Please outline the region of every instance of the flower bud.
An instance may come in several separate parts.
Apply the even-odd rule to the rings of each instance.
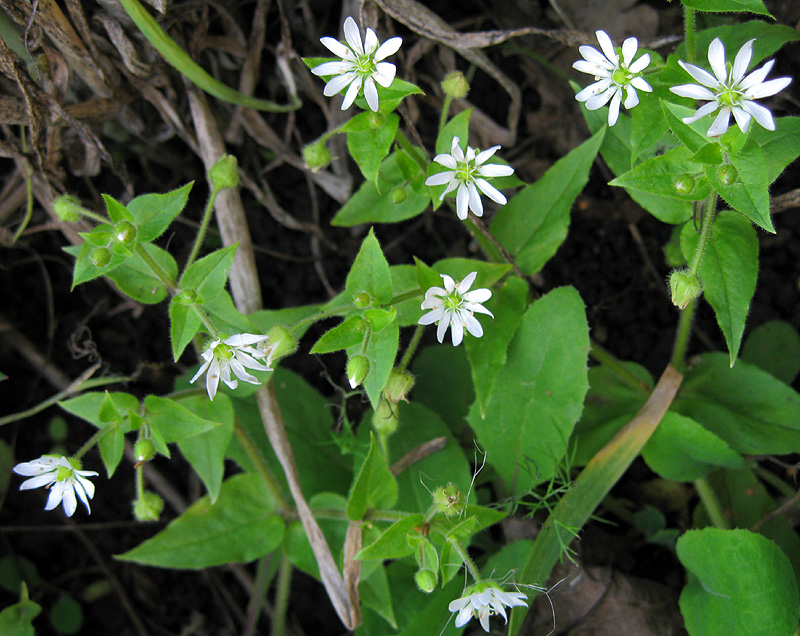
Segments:
[[[459,71],[452,71],[446,75],[445,79],[441,82],[441,86],[445,94],[450,97],[456,99],[465,98],[469,92],[470,86],[464,75]]]
[[[137,229],[134,224],[128,221],[121,221],[114,226],[113,235],[116,241],[124,245],[129,245],[136,239],[137,233]]]
[[[303,150],[302,154],[306,168],[310,169],[313,172],[317,172],[328,166],[331,160],[331,155],[329,150],[324,143],[318,142],[307,145]]]
[[[406,397],[415,384],[414,376],[409,371],[393,368],[383,391],[384,398],[393,403],[401,401],[407,401]]]
[[[672,303],[680,309],[684,309],[688,304],[702,293],[702,287],[698,277],[687,270],[674,270],[670,276],[669,281],[669,285]]]
[[[53,209],[56,215],[61,221],[68,222],[76,222],[82,217],[82,207],[79,200],[75,197],[70,195],[63,195],[53,200]]]
[[[433,494],[433,501],[439,511],[449,518],[460,514],[465,510],[466,502],[460,490],[452,481],[445,486],[437,488]]]
[[[372,302],[372,297],[366,292],[361,291],[353,296],[353,301],[357,308],[363,309],[369,306]]]
[[[209,172],[209,178],[214,189],[219,190],[234,188],[238,185],[239,180],[238,169],[238,163],[236,157],[225,153],[215,164]]]
[[[185,306],[190,306],[196,303],[198,299],[196,292],[192,289],[185,289],[176,295],[174,299],[175,303]]]
[[[391,190],[389,196],[392,203],[396,205],[402,203],[407,199],[408,195],[406,188],[403,186],[397,186]]]
[[[396,413],[398,407],[394,404],[382,399],[379,403],[372,417],[372,424],[374,429],[378,435],[384,438],[388,437],[396,431],[399,424],[399,420]]]
[[[258,345],[259,349],[262,349],[268,353],[267,365],[272,367],[274,362],[293,353],[298,348],[298,344],[297,340],[288,328],[282,325],[276,325],[268,332],[266,340]]]
[[[717,170],[717,178],[724,186],[732,186],[738,180],[738,171],[732,164],[723,164]]]
[[[90,260],[93,265],[97,267],[103,267],[107,265],[110,261],[112,256],[110,250],[104,247],[99,247],[92,251],[90,256]]]
[[[437,576],[435,572],[427,569],[421,569],[415,573],[415,582],[421,591],[427,594],[433,592],[437,584]]]
[[[158,495],[152,492],[144,491],[141,496],[134,500],[133,505],[133,509],[134,517],[139,521],[158,521],[160,514],[163,510],[164,506],[164,500]]]
[[[151,460],[155,454],[155,447],[151,439],[147,438],[141,438],[134,444],[134,456],[137,462],[146,462]]]
[[[683,195],[688,195],[694,190],[696,183],[695,178],[689,174],[683,174],[675,178],[674,183],[674,187],[677,193]]]
[[[369,372],[370,368],[369,358],[362,354],[357,354],[349,359],[347,365],[347,374],[350,386],[353,389],[362,384]]]

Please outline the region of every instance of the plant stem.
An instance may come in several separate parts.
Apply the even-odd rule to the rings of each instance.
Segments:
[[[427,161],[411,143],[402,131],[398,129],[396,135],[396,140],[399,144],[416,162],[422,169],[423,174],[427,174],[428,165]]]
[[[476,583],[480,582],[482,578],[473,561],[463,546],[458,540],[448,537],[447,540],[453,548],[459,555]]]
[[[708,240],[710,236],[715,216],[717,196],[717,192],[713,191],[703,206],[703,218],[701,228],[700,237],[689,270],[692,275],[697,275]]]
[[[77,460],[80,460],[85,453],[89,450],[108,432],[116,427],[118,425],[114,424],[97,430],[72,457]]]
[[[405,370],[409,363],[419,343],[424,330],[424,325],[417,325],[411,340],[398,366],[398,368],[401,372]]]
[[[452,99],[451,95],[445,94],[445,98],[443,104],[439,124],[438,134],[440,135],[443,129],[447,123],[448,115]]]
[[[696,59],[695,34],[695,11],[684,5],[684,25],[687,62],[694,63]]]
[[[207,330],[210,335],[214,338],[221,338],[220,334],[214,325],[210,321],[207,315],[200,305],[196,304],[191,305],[192,308],[200,318]]]
[[[697,303],[697,299],[693,299],[681,312],[677,329],[671,363],[678,369],[683,371],[685,367],[684,359],[691,331],[692,322]]]
[[[14,234],[11,240],[12,245],[15,244],[29,224],[32,217],[33,207],[33,172],[30,163],[27,158],[23,157],[22,161],[24,170],[24,177],[26,184],[26,204],[24,217]],[[21,140],[23,152],[27,152],[27,146],[25,132],[25,126],[21,126]]]
[[[255,632],[256,627],[264,601],[271,576],[270,569],[270,562],[273,555],[269,554],[258,560],[256,575],[247,609],[245,624],[242,630],[242,636],[252,636]]]
[[[170,292],[174,292],[176,289],[176,283],[163,270],[147,251],[143,244],[137,243],[136,248],[136,252],[145,262],[161,282]]]
[[[589,353],[594,359],[617,375],[618,378],[633,388],[648,393],[653,389],[637,377],[624,366],[622,362],[593,340],[590,340],[590,349]]]
[[[213,211],[213,204],[220,189],[215,187],[210,194],[196,238],[189,256],[184,266],[183,273],[179,278],[181,281],[186,272],[195,260],[204,241]]]
[[[282,551],[276,586],[276,591],[274,603],[274,617],[271,629],[271,636],[283,636],[285,627],[292,572],[292,565],[286,553]]]
[[[705,477],[702,477],[694,481],[694,486],[705,509],[714,527],[721,529],[730,529],[731,525],[725,517],[721,506],[716,494]]]

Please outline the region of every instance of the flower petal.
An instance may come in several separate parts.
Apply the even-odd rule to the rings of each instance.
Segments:
[[[354,67],[351,61],[330,61],[321,64],[311,69],[312,74],[319,76],[330,76],[339,75],[352,70]]]
[[[596,33],[597,39],[606,58],[616,67],[618,66],[618,56],[614,48],[613,43],[607,33],[599,29]]]
[[[364,42],[364,51],[366,55],[370,55],[375,52],[379,45],[379,40],[376,34],[373,29],[367,27]]]
[[[458,346],[462,342],[464,330],[462,322],[458,320],[452,320],[450,324],[452,342],[453,346]]]
[[[508,176],[514,173],[514,169],[513,167],[501,164],[488,164],[479,167],[476,172],[483,177],[499,177]]]
[[[374,81],[372,77],[367,77],[364,81],[364,95],[370,109],[374,112],[378,112],[379,100],[377,89]]]
[[[475,184],[485,195],[498,204],[503,205],[507,203],[506,197],[497,189],[484,179],[476,179]]]
[[[390,87],[396,75],[396,68],[394,64],[387,62],[382,62],[377,64],[372,74],[372,79],[385,88]]]
[[[745,99],[758,99],[771,96],[779,92],[788,86],[791,82],[793,78],[787,77],[782,78],[777,78],[754,86],[745,93]]]
[[[481,165],[495,154],[497,150],[498,150],[502,147],[498,145],[489,148],[477,154],[475,158],[475,164],[479,166]]]
[[[734,83],[739,82],[744,76],[752,58],[753,46],[755,39],[751,39],[742,46],[736,55],[732,69],[732,73],[731,78]]]
[[[693,79],[710,88],[717,88],[720,86],[720,82],[712,75],[703,69],[693,64],[686,63],[679,59],[679,64]]]
[[[622,45],[622,59],[624,64],[630,69],[631,62],[632,62],[638,49],[638,40],[634,37],[630,37],[625,39]]]
[[[708,59],[715,76],[719,82],[724,83],[727,79],[727,72],[725,56],[725,49],[723,43],[719,38],[715,38],[709,46],[708,53]]]
[[[608,120],[609,126],[615,125],[618,119],[619,115],[621,99],[621,90],[617,90],[614,95],[609,105],[609,109]]]
[[[323,90],[323,95],[327,97],[331,97],[339,93],[343,89],[354,81],[357,77],[355,73],[351,72],[342,75],[338,75],[332,78],[325,86]]]
[[[699,100],[713,101],[716,99],[716,95],[712,91],[705,87],[694,84],[687,84],[671,87],[670,86],[670,91],[679,96]]]
[[[635,77],[630,80],[630,85],[639,90],[646,92],[651,92],[654,90],[647,81],[640,77]]]
[[[436,173],[428,177],[425,182],[425,185],[432,186],[438,186],[443,185],[453,180],[454,180],[456,173],[451,170]]]
[[[743,133],[747,133],[752,118],[750,114],[741,108],[735,107],[731,110],[737,125]]]
[[[373,58],[375,62],[379,62],[396,53],[402,45],[402,37],[392,37],[384,42],[376,51]]]
[[[626,109],[630,109],[634,107],[639,103],[639,99],[635,89],[630,85],[625,87],[625,94],[626,96],[623,104]]]
[[[345,60],[354,61],[354,56],[352,51],[338,40],[331,37],[324,37],[319,40],[323,45],[335,55]]]
[[[741,105],[742,110],[753,116],[754,119],[763,127],[768,130],[775,131],[775,124],[771,112],[766,108],[751,101],[744,100]]]
[[[474,183],[467,184],[467,188],[469,199],[469,207],[478,218],[483,216],[483,205],[477,188]]]
[[[593,47],[587,45],[579,46],[579,52],[586,61],[596,65],[610,72],[615,69],[615,64],[596,49]]]
[[[721,135],[728,130],[731,111],[729,108],[722,108],[709,129],[706,134],[710,137],[715,137]]]
[[[343,31],[347,42],[351,49],[357,54],[363,54],[364,50],[358,26],[352,17],[348,16],[343,25]]]
[[[466,185],[462,183],[458,188],[456,200],[456,212],[459,219],[466,220],[468,215],[468,209],[470,198],[469,190]]]
[[[630,65],[628,70],[632,73],[639,73],[643,71],[650,63],[651,59],[649,53],[645,53],[632,64]]]
[[[346,92],[341,106],[341,110],[347,110],[354,102],[360,91],[362,83],[362,79],[360,76],[356,76],[350,84]]]

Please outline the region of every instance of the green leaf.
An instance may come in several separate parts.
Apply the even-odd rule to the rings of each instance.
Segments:
[[[108,273],[108,277],[115,282],[121,291],[135,300],[144,304],[158,304],[167,297],[167,289],[160,279],[155,275],[150,267],[138,253],[134,252],[133,256],[112,271]],[[160,267],[169,278],[174,281],[178,274],[178,266],[171,254],[159,247],[151,243],[146,243],[142,246],[150,256]]]
[[[414,402],[425,407],[437,415],[447,426],[452,433],[457,435],[465,426],[465,419],[471,404],[475,398],[475,388],[470,376],[470,366],[465,349],[461,347],[443,346],[434,345],[422,349],[414,358],[411,368],[416,380],[413,392]],[[406,432],[402,428],[397,434]]]
[[[138,196],[129,202],[127,209],[133,215],[138,232],[137,240],[141,242],[152,241],[163,233],[176,217],[184,209],[194,182],[192,181],[178,189],[162,194],[156,194],[152,193]]]
[[[348,357],[362,352],[368,359],[370,364],[369,372],[363,384],[373,409],[377,407],[378,401],[394,366],[399,344],[399,326],[395,320],[391,324],[379,332],[373,332],[365,351],[361,352],[361,344],[348,348]]]
[[[365,223],[394,223],[414,217],[422,213],[430,204],[430,196],[428,188],[424,184],[424,175],[420,172],[415,179],[409,182],[403,173],[401,157],[409,157],[405,151],[398,150],[385,159],[381,165],[377,183],[366,180],[331,220],[331,224],[335,226],[349,227]],[[389,195],[394,187],[404,187],[407,195],[406,200],[394,204]]]
[[[790,386],[800,371],[800,336],[791,324],[778,320],[765,323],[753,330],[745,341],[741,355],[741,359],[760,368]]]
[[[80,604],[68,594],[62,592],[50,609],[50,621],[58,633],[69,635],[78,633],[83,623],[83,612]]]
[[[522,322],[509,346],[506,364],[497,376],[496,385],[483,419],[476,404],[470,410],[468,421],[477,434],[478,441],[488,454],[488,460],[497,470],[512,492],[522,495],[535,485],[552,478],[567,448],[567,440],[582,411],[584,397],[588,389],[587,372],[587,359],[589,347],[588,329],[583,302],[574,288],[565,287],[553,290],[532,304],[523,317]]]
[[[41,606],[29,599],[27,586],[22,582],[22,591],[20,601],[3,609],[0,613],[0,633],[4,636],[36,636],[32,622],[41,612]]]
[[[748,12],[772,17],[761,0],[682,0],[682,3],[687,7],[698,11],[711,12]]]
[[[587,183],[591,166],[604,139],[605,129],[601,130],[554,164],[541,179],[525,187],[504,206],[500,209],[491,225],[491,231],[500,242],[516,259],[518,266],[527,274],[537,273],[556,251],[566,237],[569,224],[569,213],[575,199]]]
[[[706,166],[705,170],[708,178],[712,185],[723,199],[733,208],[740,212],[754,223],[769,232],[775,233],[770,215],[769,204],[769,197],[766,165],[763,150],[754,140],[748,139],[742,149],[737,153],[729,155],[731,162],[738,172],[738,178],[732,185],[726,185],[720,181],[717,174],[718,168],[714,166]]]
[[[364,311],[364,316],[372,326],[374,332],[379,332],[385,328],[395,320],[397,315],[396,310],[392,305],[389,309],[377,308],[368,309]]]
[[[485,415],[487,406],[494,387],[497,375],[505,364],[508,346],[520,323],[527,306],[528,284],[516,276],[510,276],[498,287],[493,292],[493,297],[483,305],[495,315],[490,329],[486,329],[483,338],[467,338],[464,343],[469,355],[474,387],[481,416]]]
[[[378,539],[358,552],[355,558],[360,560],[401,558],[412,554],[414,549],[408,539],[409,535],[420,534],[424,519],[423,514],[414,514],[405,517],[391,525]]]
[[[692,155],[691,151],[685,146],[679,146],[662,155],[650,158],[613,180],[608,184],[634,190],[689,201],[698,201],[707,198],[711,192],[707,181],[698,172],[699,166],[695,166],[689,163]],[[680,178],[690,176],[696,181],[694,187],[688,192],[680,191],[676,186],[676,181]],[[695,177],[691,173],[698,173]]]
[[[734,449],[744,454],[786,454],[800,451],[800,395],[769,374],[740,360],[732,369],[727,355],[707,352],[687,373],[672,409],[697,421],[724,440]]]
[[[329,353],[357,345],[363,341],[366,331],[366,322],[364,318],[358,315],[353,315],[340,324],[324,333],[309,351],[313,354],[322,354]]]
[[[350,298],[354,298],[361,293],[366,293],[381,304],[388,304],[392,298],[392,289],[391,276],[388,263],[385,258],[373,230],[372,228],[364,240],[348,275],[346,283],[346,291]]]
[[[435,148],[437,154],[450,154],[453,138],[457,136],[462,143],[467,143],[469,134],[469,125],[470,119],[473,109],[469,108],[452,117],[441,130],[437,138]]]
[[[688,158],[690,162],[699,163],[713,165],[719,165],[723,163],[722,149],[720,144],[711,142],[707,144],[699,149],[695,154]]]
[[[751,139],[760,145],[763,151],[766,164],[766,172],[765,177],[768,184],[774,182],[787,166],[800,156],[800,145],[796,142],[800,134],[800,117],[784,117],[775,119],[776,131],[770,131],[758,126],[753,126],[750,133]]]
[[[102,197],[106,205],[109,217],[114,223],[118,223],[122,221],[134,221],[134,218],[131,212],[122,204],[108,194],[102,194]]]
[[[397,624],[392,602],[392,596],[384,564],[377,564],[377,567],[368,575],[362,577],[359,587],[360,598],[364,606],[368,607],[377,613],[387,621],[393,629],[397,630]]]
[[[183,305],[174,296],[170,301],[168,308],[170,323],[170,338],[172,346],[173,358],[176,362],[179,359],[186,347],[192,340],[202,325],[202,321],[198,314],[191,306]]]
[[[233,262],[238,243],[233,245],[217,250],[193,263],[182,276],[180,283],[183,290],[192,290],[197,294],[199,304],[212,302],[223,289],[227,281],[229,272]]]
[[[397,482],[390,472],[385,458],[376,441],[374,434],[371,434],[369,452],[357,476],[349,495],[346,510],[347,517],[352,521],[362,520],[369,509],[392,508],[397,501],[398,493],[398,487]]]
[[[356,116],[344,125],[343,132],[347,132],[347,144],[351,155],[356,162],[365,178],[372,182],[378,187],[378,176],[380,164],[389,153],[399,124],[399,117],[393,113],[386,114],[384,123],[376,128],[372,124],[375,114],[371,112],[364,112]]]
[[[713,528],[686,532],[677,542],[677,555],[689,573],[687,584],[681,595],[679,603],[688,631],[694,636],[728,636],[732,634],[747,634],[753,636],[790,636],[796,632],[798,620],[798,591],[791,565],[782,551],[771,541],[747,530],[722,530]]]
[[[695,109],[666,101],[662,99],[661,104],[666,120],[672,132],[691,152],[695,153],[705,146],[709,143],[709,139],[705,134],[707,127],[702,121],[697,121],[690,124],[683,123],[682,119],[690,116],[694,114]]]
[[[643,458],[651,469],[665,479],[676,481],[693,481],[705,476],[713,469],[720,466],[737,469],[744,466],[744,462],[740,455],[734,451],[721,439],[690,418],[668,411],[642,451]]]
[[[76,258],[73,274],[72,291],[78,285],[108,273],[120,265],[125,261],[125,256],[111,252],[111,257],[108,263],[101,267],[94,265],[91,260],[94,253],[99,247],[91,243],[88,238],[91,233],[80,233],[84,240],[82,246],[68,246],[63,248],[65,252],[69,253]]]
[[[705,297],[714,309],[718,323],[725,337],[729,352],[731,366],[736,361],[751,300],[755,291],[758,268],[758,239],[752,225],[739,214],[724,212],[715,220],[698,273],[702,283]],[[681,248],[687,260],[691,260],[699,239],[691,223],[686,223],[681,234]]]
[[[231,563],[252,561],[271,552],[282,543],[285,528],[284,521],[276,512],[275,503],[260,476],[255,474],[240,474],[226,480],[222,486],[217,501],[212,505],[208,497],[201,498],[157,535],[116,558],[146,565],[179,569],[199,569]]]

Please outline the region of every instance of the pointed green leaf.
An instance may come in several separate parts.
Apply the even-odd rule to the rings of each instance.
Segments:
[[[209,497],[201,498],[157,535],[116,558],[141,564],[174,569],[199,569],[231,563],[252,561],[271,552],[282,543],[285,526],[284,521],[276,512],[275,502],[258,474],[239,474],[227,480],[222,486],[216,503],[211,504]]]
[[[187,346],[192,340],[202,325],[202,321],[198,314],[192,307],[181,304],[174,297],[169,304],[168,310],[170,321],[170,336],[174,361],[178,360]]]
[[[767,16],[771,16],[761,0],[681,0],[686,7],[699,11],[710,12],[748,12]]]
[[[137,239],[141,242],[152,241],[163,233],[175,218],[184,209],[194,182],[190,182],[180,188],[164,194],[158,194],[152,193],[138,196],[129,202],[127,208],[134,218],[138,231]]]
[[[553,290],[530,306],[509,346],[506,364],[497,376],[496,385],[483,419],[476,404],[472,406],[467,420],[476,432],[480,445],[488,452],[488,460],[497,470],[512,492],[522,494],[537,484],[552,477],[567,449],[567,440],[582,411],[584,397],[588,389],[587,372],[587,359],[589,347],[588,330],[583,302],[575,289],[566,287]]]
[[[758,126],[751,127],[751,138],[762,147],[766,163],[766,181],[770,184],[774,182],[787,166],[800,156],[800,144],[796,143],[800,135],[800,117],[784,117],[775,119],[776,131],[770,131]]]
[[[102,197],[106,205],[109,217],[114,223],[118,223],[122,221],[134,221],[134,217],[125,206],[109,195],[104,193]]]
[[[525,187],[504,206],[500,209],[491,225],[491,231],[500,242],[516,259],[518,266],[527,274],[533,274],[539,271],[554,254],[566,237],[569,224],[569,213],[575,199],[587,183],[591,166],[604,139],[604,128],[553,165],[541,179]]]
[[[357,476],[349,495],[346,510],[347,517],[353,522],[363,519],[368,509],[391,508],[395,505],[398,495],[398,486],[396,481],[389,470],[386,460],[376,441],[374,434],[370,436],[370,450]]]
[[[391,276],[388,263],[385,258],[373,230],[371,229],[364,240],[348,275],[346,283],[346,290],[350,298],[354,298],[363,291],[383,305],[390,302],[392,297],[392,289]]]
[[[755,291],[758,268],[758,240],[755,230],[747,219],[733,212],[722,212],[714,223],[698,273],[702,283],[705,297],[714,309],[717,321],[725,337],[729,352],[731,365],[736,361],[751,300]],[[684,226],[681,236],[681,248],[688,261],[692,258],[699,239],[691,222]]]
[[[106,275],[115,282],[121,291],[135,300],[144,304],[158,304],[167,297],[167,290],[161,280],[139,254],[134,252],[133,256]],[[165,250],[151,243],[146,243],[141,246],[173,282],[178,276],[178,267],[174,258]]]
[[[798,590],[791,564],[783,552],[769,539],[746,530],[722,530],[715,528],[688,531],[676,543],[677,556],[690,574],[679,601],[688,632],[695,636],[728,636],[732,634],[747,634],[751,636],[791,636],[796,633],[798,621]]]
[[[0,633],[4,636],[36,636],[32,622],[40,613],[42,608],[36,603],[30,600],[26,584],[23,581],[20,601],[5,608],[0,612]]]
[[[705,134],[707,127],[702,121],[694,122],[690,124],[683,123],[682,119],[694,115],[695,109],[663,100],[661,100],[661,105],[667,122],[674,135],[694,154],[709,143],[709,139]]]
[[[469,108],[452,117],[441,130],[436,141],[436,154],[450,154],[453,138],[457,136],[463,145],[468,141],[469,129],[469,123],[473,109]]]
[[[422,514],[414,514],[403,518],[392,525],[373,543],[363,548],[357,553],[355,558],[360,560],[401,558],[413,554],[413,548],[408,540],[408,536],[414,533],[420,534],[424,518]]]
[[[357,345],[363,341],[366,333],[366,322],[361,316],[355,315],[350,317],[342,323],[324,333],[314,345],[310,351],[313,354],[322,354],[329,353]]]
[[[790,386],[800,371],[800,335],[790,323],[776,320],[765,323],[753,330],[745,341],[741,354],[741,359],[760,368],[786,384]]]
[[[347,145],[351,155],[356,162],[365,178],[372,182],[378,187],[378,176],[380,164],[389,153],[399,124],[399,118],[396,114],[391,113],[385,116],[385,122],[377,127],[371,125],[376,115],[371,112],[365,112],[355,116],[345,125],[343,132],[347,132]]]
[[[193,263],[182,276],[180,283],[183,290],[193,290],[196,294],[200,303],[212,302],[216,296],[225,286],[238,244],[233,245],[217,250]]]
[[[363,353],[367,356],[370,364],[370,370],[363,384],[373,408],[377,406],[379,399],[394,366],[399,344],[399,329],[397,321],[393,321],[385,328],[379,332],[373,332],[366,349]],[[349,357],[358,353],[362,353],[360,344],[347,350]]]
[[[612,180],[609,185],[622,187],[633,190],[690,201],[698,201],[707,198],[711,192],[708,182],[699,172],[700,166],[693,165],[690,161],[692,154],[686,146],[679,146],[662,155],[645,160],[629,171]],[[688,177],[694,180],[694,187],[684,190],[677,187],[677,181]]]

